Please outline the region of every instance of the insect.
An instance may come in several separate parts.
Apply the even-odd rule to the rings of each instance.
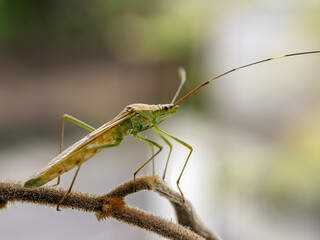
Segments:
[[[178,105],[200,89],[213,81],[226,75],[234,71],[265,62],[277,59],[300,55],[313,54],[320,53],[320,51],[311,51],[309,52],[299,52],[265,59],[235,68],[221,74],[203,83],[175,102],[185,81],[186,77],[185,71],[182,69],[179,70],[181,82],[170,104],[149,105],[147,104],[133,104],[126,106],[124,110],[112,120],[108,122],[96,129],[85,123],[65,113],[62,117],[62,130],[60,144],[60,154],[57,156],[39,171],[32,176],[25,182],[24,187],[32,189],[42,186],[53,179],[58,177],[57,186],[60,182],[60,175],[76,167],[77,168],[71,184],[67,192],[60,201],[57,207],[57,211],[63,201],[67,198],[71,191],[76,178],[82,164],[102,150],[103,149],[119,146],[124,137],[131,134],[136,138],[143,141],[149,145],[152,149],[157,148],[158,150],[142,165],[134,172],[134,187],[137,173],[160,153],[163,147],[157,143],[143,137],[140,132],[151,128],[170,148],[162,178],[165,179],[165,177],[172,149],[172,145],[166,137],[170,138],[181,144],[190,150],[177,180],[177,186],[183,201],[184,201],[183,193],[179,185],[180,181],[193,149],[190,145],[166,132],[158,128],[159,124],[177,112]],[[64,120],[70,121],[92,132],[63,151],[62,150],[64,135]]]

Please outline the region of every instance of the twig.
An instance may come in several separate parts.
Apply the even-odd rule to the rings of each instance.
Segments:
[[[175,208],[178,220],[181,225],[168,221],[145,211],[129,206],[125,203],[124,198],[130,194],[134,193],[133,181],[129,181],[120,185],[106,194],[97,196],[79,192],[72,192],[62,204],[61,208],[70,208],[94,213],[99,221],[109,217],[144,229],[153,232],[169,239],[184,239],[189,240],[199,239],[218,240],[219,238],[203,225],[197,218],[189,201],[182,203],[180,195],[171,189],[166,183],[156,176],[145,176],[136,179],[136,192],[143,190],[151,190],[156,192],[170,201]],[[32,190],[23,188],[22,183],[0,182],[0,209],[5,208],[8,202],[26,202],[51,206],[55,207],[64,195],[66,191],[58,188],[47,187],[43,187]]]

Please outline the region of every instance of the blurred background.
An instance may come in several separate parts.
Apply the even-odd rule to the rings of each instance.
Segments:
[[[60,118],[63,113],[68,113],[95,127],[99,126],[115,117],[126,105],[134,103],[170,103],[179,83],[177,68],[181,65],[187,69],[188,79],[181,96],[206,80],[232,68],[266,58],[288,53],[320,49],[320,2],[316,0],[293,0],[277,1],[263,0],[221,1],[215,0],[137,1],[80,1],[0,0],[0,176],[1,180],[24,181],[58,154],[61,130]],[[235,72],[202,89],[181,104],[178,114],[162,123],[159,127],[193,146],[194,151],[180,184],[185,195],[193,204],[203,222],[224,239],[319,240],[320,202],[320,82],[320,55],[316,54],[278,60]],[[0,213],[0,230],[2,239],[126,239],[163,239],[155,235],[112,220],[97,222],[93,215],[64,209],[59,213],[52,208],[16,203]],[[104,151],[83,165],[73,189],[99,195],[105,193],[124,181],[130,180],[135,170],[152,154],[147,145],[129,135],[119,147]],[[128,198],[129,203],[174,221],[174,213],[169,203],[155,194],[142,192]],[[176,142],[167,175],[167,182],[174,188],[188,151]],[[87,131],[67,122],[65,136],[65,147],[86,135]],[[161,176],[168,151],[167,146],[156,160],[156,171]],[[71,182],[74,171],[62,175],[61,187],[67,188]],[[151,131],[145,131],[143,135],[164,145]],[[142,172],[150,175],[152,166],[148,166]]]

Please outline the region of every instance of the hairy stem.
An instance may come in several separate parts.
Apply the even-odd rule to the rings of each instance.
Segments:
[[[99,221],[109,217],[117,220],[155,233],[169,239],[199,239],[218,240],[219,238],[202,224],[197,217],[189,201],[183,203],[179,194],[174,191],[163,181],[159,177],[153,176],[144,176],[136,179],[136,192],[134,190],[133,181],[125,182],[106,194],[102,195],[91,195],[86,193],[76,192],[72,192],[65,201],[61,204],[61,208],[69,208],[94,213]],[[0,182],[0,209],[5,208],[8,202],[26,202],[56,207],[60,200],[64,195],[66,191],[59,188],[43,187],[32,190],[24,188],[21,183],[5,182]],[[175,208],[178,220],[180,224],[176,224],[144,211],[127,205],[124,200],[126,196],[142,190],[150,190],[158,193],[169,200]]]

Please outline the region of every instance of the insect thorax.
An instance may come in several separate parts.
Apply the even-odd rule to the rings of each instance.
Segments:
[[[130,119],[132,126],[132,130],[137,133],[148,129],[152,127],[153,125],[153,118],[149,117],[144,114],[137,113],[137,114]]]
[[[177,110],[177,106],[175,106],[172,104],[160,104],[156,105],[140,104],[133,104],[126,107],[127,111],[133,111],[136,113],[131,119],[132,126],[133,132],[138,132],[143,131],[150,128],[160,122],[161,122],[161,119],[166,118],[166,116],[174,114]]]

